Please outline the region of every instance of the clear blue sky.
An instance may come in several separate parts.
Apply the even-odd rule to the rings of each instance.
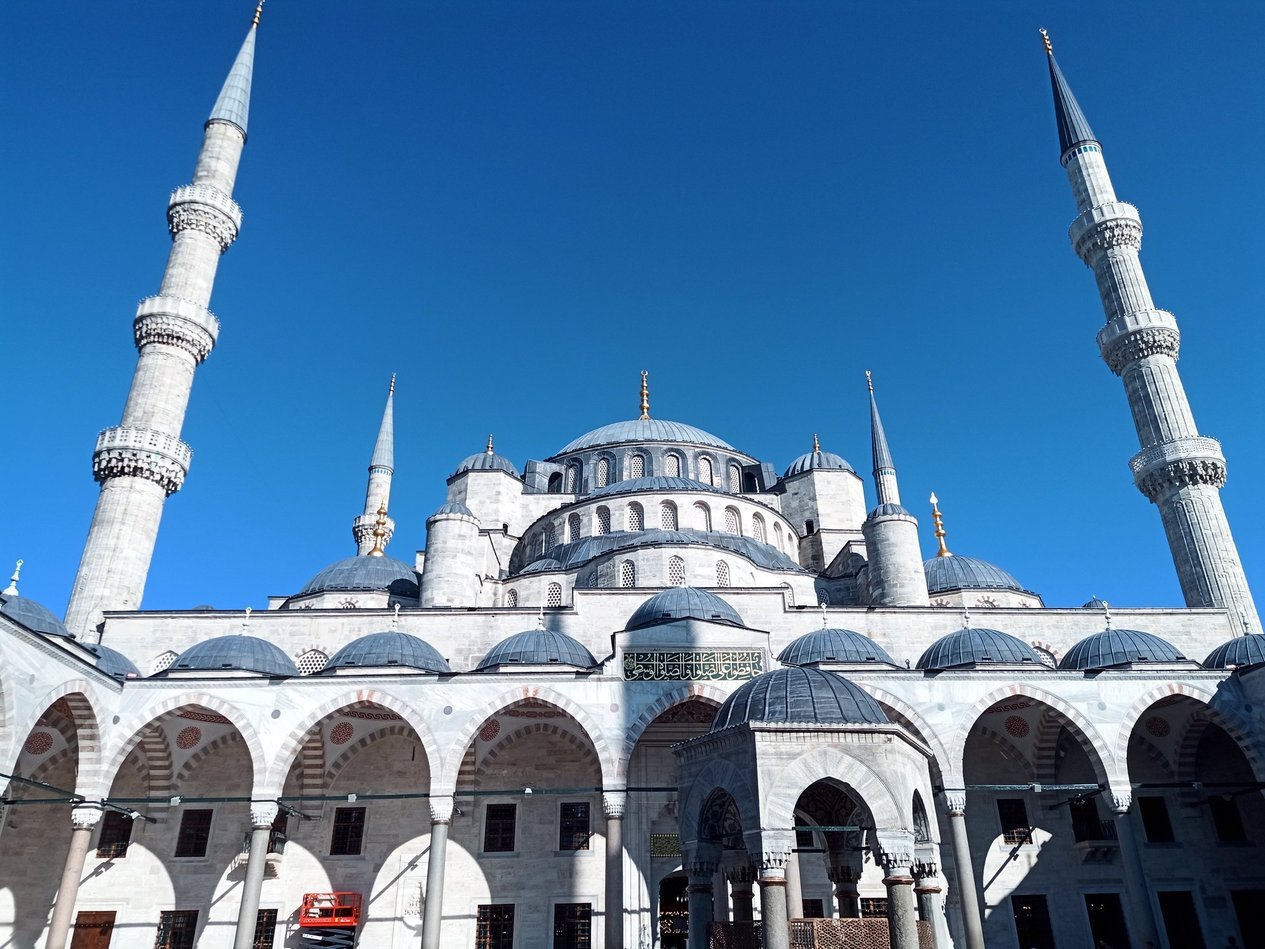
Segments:
[[[222,261],[212,306],[224,323],[219,347],[198,372],[184,437],[196,451],[186,488],[168,503],[144,604],[150,608],[263,606],[266,594],[291,593],[324,564],[348,554],[388,375],[398,371],[394,555],[410,560],[453,467],[495,431],[498,449],[520,465],[603,423],[635,414],[639,370],[651,371],[653,414],[696,424],[783,468],[819,434],[870,478],[864,369],[873,369],[907,504],[923,519],[924,551],[934,550],[924,498],[939,492],[953,550],[997,561],[1053,605],[1077,605],[1094,593],[1124,606],[1182,602],[1156,511],[1132,486],[1126,461],[1138,449],[1121,385],[1100,360],[1093,337],[1104,319],[1091,274],[1072,254],[1065,232],[1075,210],[1061,169],[1039,26],[1050,28],[1061,64],[1102,142],[1120,197],[1139,205],[1147,232],[1142,258],[1158,305],[1174,311],[1184,332],[1181,369],[1202,432],[1222,438],[1231,468],[1224,500],[1251,581],[1265,572],[1261,277],[1264,254],[1262,3],[963,4],[548,2],[373,3],[270,0],[259,39],[250,130],[236,196],[246,212],[242,236]],[[0,474],[2,568],[24,556],[24,593],[63,609],[96,497],[89,458],[97,430],[118,422],[135,359],[130,326],[136,300],[157,290],[169,244],[163,217],[168,190],[189,181],[203,123],[251,18],[250,1],[105,3],[78,1],[11,10],[0,44],[0,162],[6,171],[0,258],[0,398],[7,434]]]

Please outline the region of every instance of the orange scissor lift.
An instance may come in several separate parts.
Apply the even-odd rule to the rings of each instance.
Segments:
[[[355,945],[356,931],[361,917],[362,899],[360,893],[342,892],[305,893],[300,907],[298,921],[300,936],[305,946],[322,947],[350,947]]]

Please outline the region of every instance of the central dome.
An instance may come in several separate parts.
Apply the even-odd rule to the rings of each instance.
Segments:
[[[688,424],[658,419],[632,419],[608,424],[585,434],[566,445],[553,457],[600,446],[631,442],[680,442],[734,451],[732,446],[715,436]]]

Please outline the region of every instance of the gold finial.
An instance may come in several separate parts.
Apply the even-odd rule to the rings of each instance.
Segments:
[[[385,557],[385,546],[387,534],[386,528],[387,510],[385,504],[381,504],[378,510],[373,535],[375,539],[373,548],[368,552],[368,556]]]
[[[815,454],[821,451],[817,432],[815,433],[813,435],[813,443],[812,452]]]
[[[866,370],[865,374],[867,382],[867,387],[870,394],[873,394],[874,390],[872,379],[872,374],[870,370]]]
[[[252,27],[258,27],[260,21],[264,0],[259,0],[252,22]]]
[[[396,379],[396,373],[392,373],[391,376],[389,386],[389,395],[394,393],[395,389]]]
[[[648,381],[648,372],[643,370],[641,374],[640,403],[640,420],[646,420],[650,419],[649,410]]]
[[[493,435],[490,433],[488,437],[486,448],[486,455],[494,455],[493,439]]]
[[[1039,31],[1042,37],[1045,49],[1048,55],[1052,55],[1053,51],[1051,41],[1049,37],[1048,32],[1045,28],[1041,28]]]
[[[945,540],[946,534],[943,525],[943,518],[938,506],[938,499],[934,491],[930,496],[930,500],[933,509],[932,511],[933,523],[935,528],[934,533],[938,543],[937,557],[946,557],[953,556],[947,547]]]

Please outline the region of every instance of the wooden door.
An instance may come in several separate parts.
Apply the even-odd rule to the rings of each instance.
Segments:
[[[73,939],[69,949],[106,949],[110,946],[116,917],[116,912],[78,912],[75,923]]]

